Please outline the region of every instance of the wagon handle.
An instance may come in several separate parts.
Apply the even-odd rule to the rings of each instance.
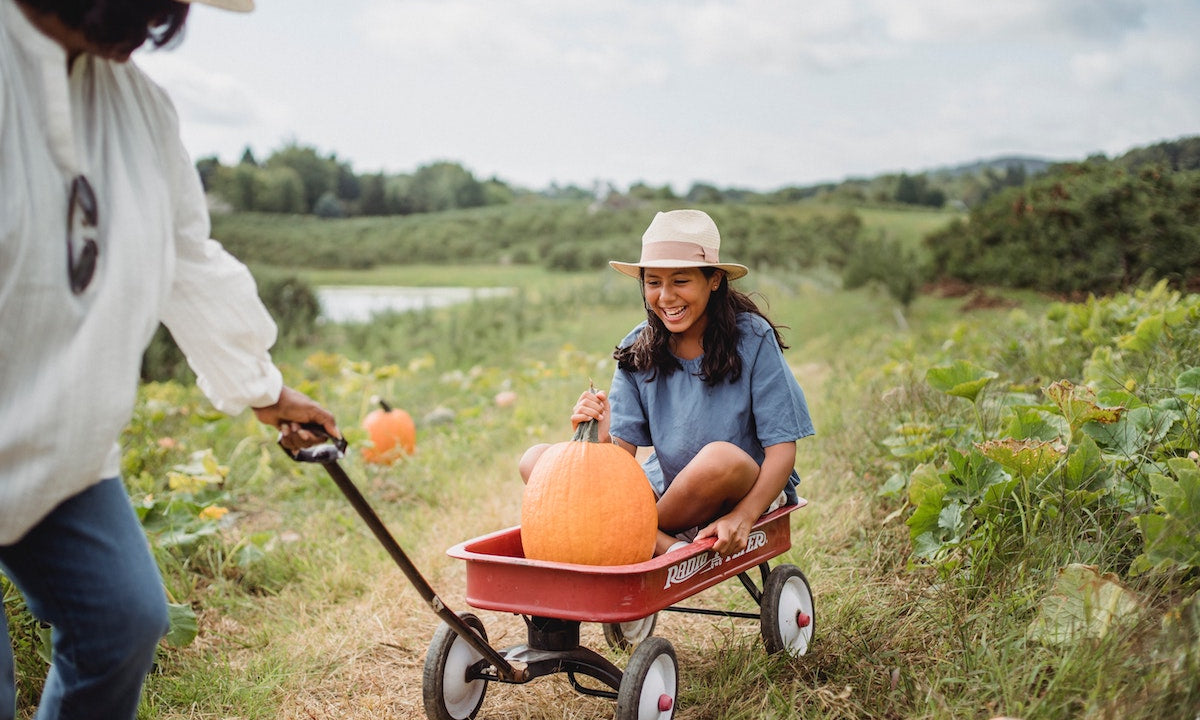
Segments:
[[[345,438],[336,438],[333,442],[296,451],[283,448],[291,458],[298,462],[317,463],[323,466],[338,487],[424,600],[442,620],[495,667],[498,678],[506,681],[525,682],[525,671],[519,671],[512,665],[473,628],[447,607],[411,561],[376,513],[339,464],[348,446]],[[306,423],[301,426],[319,437],[330,437],[320,424]]]

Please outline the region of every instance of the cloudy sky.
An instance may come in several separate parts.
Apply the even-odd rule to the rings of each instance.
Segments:
[[[1197,0],[623,0],[259,0],[256,12],[245,16],[196,5],[183,44],[170,52],[138,52],[137,62],[168,88],[177,105],[187,146],[195,157],[214,155],[234,164],[248,145],[260,159],[292,141],[347,160],[356,172],[408,172],[439,159],[459,162],[480,178],[495,177],[528,188],[610,181],[622,188],[639,181],[684,192],[695,182],[762,190],[897,171],[914,171],[1011,154],[1075,160],[1098,152],[1113,156],[1134,147],[1200,133],[1200,6]]]

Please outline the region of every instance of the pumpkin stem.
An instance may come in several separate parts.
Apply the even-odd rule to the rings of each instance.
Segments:
[[[575,441],[597,443],[599,442],[599,420],[592,419],[578,424],[576,428],[572,440]]]
[[[386,401],[379,397],[378,403],[385,412],[390,412],[392,409],[390,405]]]
[[[599,443],[599,421],[594,419],[577,424],[572,440],[575,441]],[[595,395],[595,389],[594,382],[589,377],[589,393]]]

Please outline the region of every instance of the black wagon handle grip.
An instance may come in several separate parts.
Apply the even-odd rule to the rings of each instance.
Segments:
[[[280,445],[289,456],[296,462],[300,462],[324,464],[336,461],[344,457],[349,443],[343,438],[330,438],[329,434],[320,423],[301,423],[301,428],[323,438],[332,440],[332,442],[313,446],[294,451]]]

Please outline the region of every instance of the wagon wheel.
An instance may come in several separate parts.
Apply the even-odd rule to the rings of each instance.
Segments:
[[[640,643],[652,635],[656,624],[657,612],[646,617],[634,621],[619,623],[603,623],[603,631],[605,639],[610,647],[615,650],[628,650]]]
[[[439,626],[432,639],[426,655],[423,676],[423,698],[426,715],[430,720],[465,720],[475,717],[481,706],[486,692],[488,681],[481,679],[468,679],[467,674],[469,668],[484,657],[450,627],[447,623],[443,622]],[[483,639],[487,638],[483,623],[473,613],[463,613],[460,617],[469,626],[477,631]]]
[[[777,567],[770,572],[764,585],[760,616],[762,637],[768,653],[785,652],[793,656],[804,655],[807,651],[815,629],[815,620],[813,599],[807,579],[797,567],[785,564]]]
[[[635,648],[621,679],[617,701],[616,720],[668,720],[673,717],[678,689],[678,666],[674,650],[669,641],[658,637],[649,637]]]

